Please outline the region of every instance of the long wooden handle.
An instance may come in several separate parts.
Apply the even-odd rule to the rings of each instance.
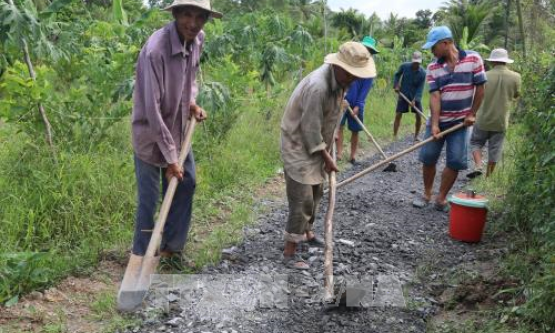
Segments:
[[[354,112],[349,105],[347,105],[348,111],[349,111],[351,115],[362,128],[374,145],[379,151],[381,155],[385,158],[387,158],[387,156],[374,138],[362,122]]]
[[[398,93],[407,103],[409,103],[413,109],[417,111],[418,114],[422,116],[425,120],[428,120],[428,117],[414,104],[401,92],[399,90]]]
[[[160,209],[158,221],[155,226],[146,252],[145,257],[154,257],[160,245],[163,231],[175,192],[178,184],[178,180],[175,176],[170,181]],[[190,150],[192,138],[196,123],[196,118],[192,116],[187,128],[186,136],[182,145],[178,161],[178,165],[181,167],[184,163],[187,156]]]
[[[325,218],[325,233],[324,262],[324,289],[325,287],[324,298],[325,301],[332,301],[334,296],[333,258],[333,216],[335,204],[336,190],[336,174],[333,170],[329,176],[329,203]],[[332,147],[332,153],[334,161],[336,160],[335,149],[335,143]]]
[[[386,159],[365,169],[362,171],[340,182],[335,185],[335,189],[345,185],[350,183],[374,170],[379,168],[386,164],[403,156],[413,151],[434,140],[433,135],[431,137],[410,147],[405,150],[393,155]],[[441,137],[458,130],[465,126],[463,122],[450,128],[438,134]]]

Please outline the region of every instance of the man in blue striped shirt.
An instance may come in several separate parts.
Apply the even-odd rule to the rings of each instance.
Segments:
[[[475,116],[483,100],[486,77],[482,59],[479,54],[473,51],[463,51],[455,46],[451,31],[445,26],[432,28],[427,37],[427,43],[423,46],[424,50],[430,48],[437,59],[428,65],[427,76],[430,94],[431,121],[426,126],[426,138],[433,136],[436,140],[425,145],[421,148],[419,159],[423,163],[424,195],[422,200],[417,200],[412,204],[417,207],[423,207],[431,201],[437,162],[446,141],[446,166],[443,170],[439,192],[435,200],[435,209],[444,211],[448,209],[446,198],[456,179],[459,171],[467,169],[467,127],[473,125],[475,121]],[[465,127],[444,136],[439,136],[439,133],[464,122]]]

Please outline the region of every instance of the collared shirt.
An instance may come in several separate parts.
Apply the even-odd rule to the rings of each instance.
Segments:
[[[285,172],[295,181],[303,184],[314,185],[323,183],[326,178],[324,167],[324,161],[320,151],[330,148],[334,138],[334,132],[342,115],[341,104],[344,92],[335,79],[333,65],[324,64],[304,78],[297,86],[293,92],[285,109],[281,124],[281,153]]]
[[[441,101],[440,122],[462,122],[467,115],[470,114],[474,96],[475,86],[486,83],[486,76],[482,59],[478,53],[473,51],[464,51],[459,49],[459,58],[452,71],[444,59],[437,59],[428,66],[427,71],[427,78],[430,93],[437,91],[441,92]]]
[[[411,62],[401,64],[394,76],[394,86],[397,86],[401,80],[400,92],[404,94],[409,100],[421,101],[424,87],[426,79],[426,72],[420,65],[418,70],[413,70]]]
[[[354,81],[349,87],[347,94],[345,98],[353,110],[357,106],[359,107],[359,111],[363,113],[365,106],[366,102],[366,98],[373,84],[373,78],[368,78],[364,79],[362,78]]]
[[[204,32],[201,31],[194,41],[188,44],[181,42],[174,21],[153,33],[141,50],[136,67],[136,79],[133,96],[134,101],[132,119],[132,140],[134,151],[138,158],[150,164],[161,167],[177,162],[180,149],[189,115],[190,105],[195,103],[197,91],[195,80],[199,65],[200,56],[204,39]]]
[[[485,90],[484,100],[480,109],[477,114],[476,121],[476,126],[480,129],[486,131],[504,132],[507,128],[509,119],[509,111],[511,104],[520,95],[521,79],[520,74],[510,70],[504,65],[496,65],[494,68],[487,72],[488,82],[486,83]]]

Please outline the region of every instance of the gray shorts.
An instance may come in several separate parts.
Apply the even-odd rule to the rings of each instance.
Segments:
[[[495,163],[499,161],[502,155],[503,144],[505,137],[505,132],[486,131],[478,129],[475,125],[474,127],[470,142],[472,152],[480,150],[485,146],[486,142],[488,143],[488,162],[492,162]]]

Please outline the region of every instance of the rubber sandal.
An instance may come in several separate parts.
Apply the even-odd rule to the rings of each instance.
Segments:
[[[473,179],[482,175],[483,174],[481,170],[476,170],[472,172],[468,174],[467,173],[467,178],[472,179]]]
[[[449,207],[448,203],[442,204],[441,204],[437,202],[435,203],[434,204],[434,209],[441,212],[448,213],[449,211]]]
[[[311,247],[323,248],[325,247],[325,243],[323,240],[316,236],[315,236],[309,240],[306,241],[306,245],[307,244]]]
[[[288,256],[282,255],[282,262],[287,268],[301,270],[308,270],[310,266],[309,266],[301,256],[297,254],[293,254],[295,255]]]
[[[349,162],[350,163],[354,166],[358,165],[359,163],[360,162],[356,161],[356,159],[350,159]]]
[[[430,203],[430,201],[423,198],[418,198],[420,199],[415,199],[412,203],[413,207],[419,208],[421,209],[427,207]]]

